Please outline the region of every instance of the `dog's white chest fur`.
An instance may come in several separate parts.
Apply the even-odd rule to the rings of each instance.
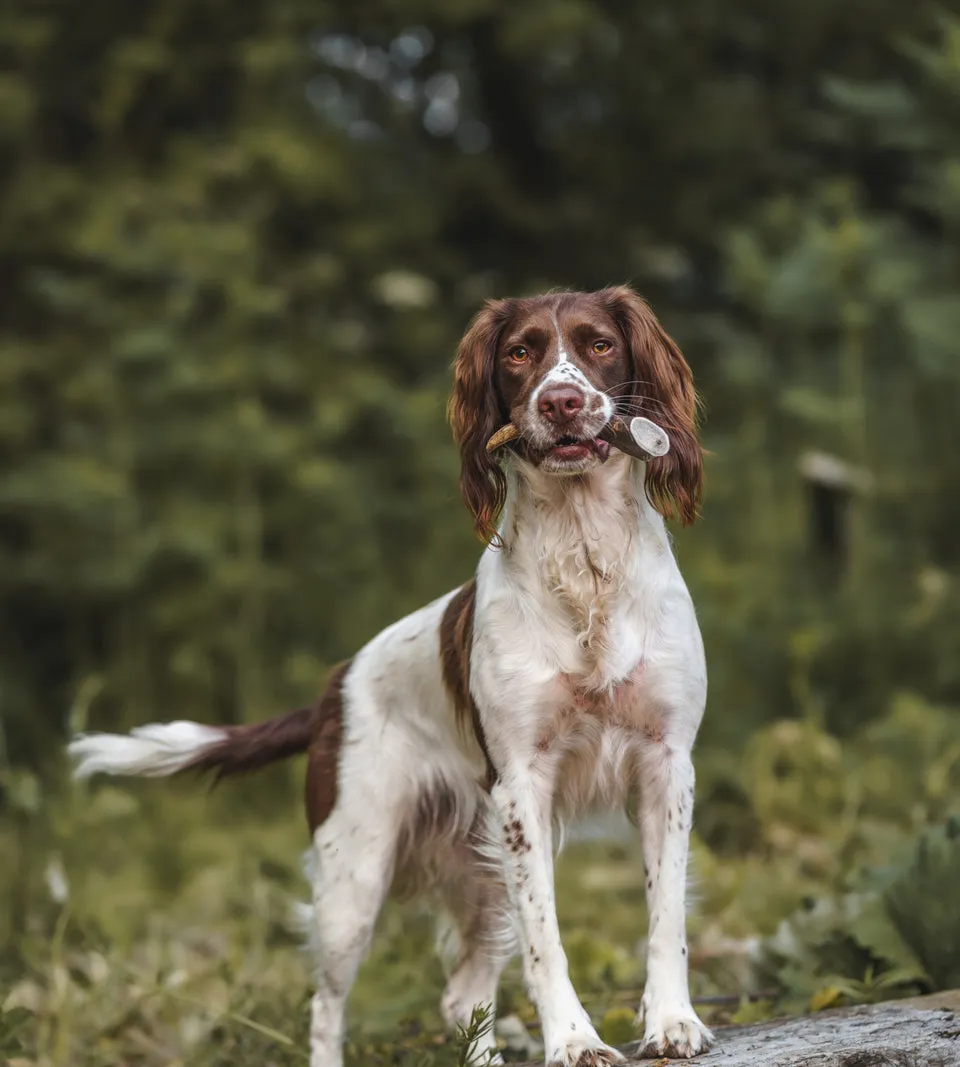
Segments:
[[[702,706],[705,681],[703,650],[693,608],[661,518],[646,501],[635,464],[611,460],[601,480],[539,481],[534,471],[513,487],[511,506],[504,519],[505,550],[487,553],[480,568],[473,668],[478,700],[485,706],[496,705],[501,693],[511,693],[511,706],[486,721],[492,745],[501,745],[500,730],[525,733],[537,760],[553,766],[555,808],[561,816],[626,802],[642,774],[642,761],[673,735],[684,741],[696,728],[700,711],[687,717],[685,708]]]
[[[516,486],[504,527],[508,546],[503,554],[488,553],[480,572],[483,583],[486,571],[499,592],[496,604],[490,604],[493,626],[504,630],[503,643],[519,639],[528,643],[529,656],[559,679],[568,678],[582,692],[612,693],[624,684],[642,660],[657,673],[676,658],[673,647],[697,639],[694,615],[661,518],[646,501],[635,465],[612,459],[603,479],[559,481],[530,475]]]

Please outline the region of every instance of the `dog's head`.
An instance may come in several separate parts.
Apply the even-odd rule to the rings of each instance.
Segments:
[[[558,477],[582,475],[607,460],[609,444],[597,437],[614,415],[645,415],[665,429],[670,439],[670,453],[647,463],[646,492],[652,503],[667,517],[678,516],[685,524],[694,521],[702,485],[702,455],[696,427],[697,402],[691,371],[675,342],[668,336],[645,301],[626,286],[589,293],[560,293],[531,298],[488,301],[471,323],[459,346],[449,415],[461,458],[461,490],[483,541],[494,539],[497,519],[505,499],[507,481],[496,457],[485,450],[488,439],[502,426],[511,421],[521,433],[511,448],[541,471]]]

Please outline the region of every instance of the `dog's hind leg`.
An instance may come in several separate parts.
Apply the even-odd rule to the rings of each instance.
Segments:
[[[336,799],[314,830],[312,856],[312,890],[313,906],[312,943],[317,956],[316,991],[312,1000],[310,1036],[310,1067],[341,1067],[345,1003],[370,942],[378,914],[392,883],[397,860],[398,841],[414,800],[413,786],[402,762],[394,757],[398,746],[404,741],[387,728],[379,746],[364,744],[348,730],[338,754]],[[308,792],[320,784],[313,764],[308,772]]]
[[[500,872],[472,841],[457,842],[455,860],[450,867],[457,875],[442,887],[445,906],[442,924],[451,934],[449,942],[438,946],[450,966],[448,979],[441,1001],[441,1012],[449,1030],[468,1026],[475,1008],[484,1007],[491,1013],[489,1030],[477,1042],[472,1051],[479,1062],[488,1062],[484,1057],[494,1055],[496,1048],[493,1026],[499,981],[503,969],[515,951],[515,935],[509,912],[509,901]],[[500,1064],[499,1057],[489,1061]]]
[[[346,1001],[361,962],[369,946],[376,920],[391,880],[395,841],[371,813],[345,807],[336,809],[315,834],[313,850],[313,923],[311,942],[316,954],[316,989],[312,999],[310,1035],[310,1067],[341,1067],[344,1036],[344,1014]]]

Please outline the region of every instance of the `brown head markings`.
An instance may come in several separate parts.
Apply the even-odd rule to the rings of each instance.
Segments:
[[[646,492],[653,505],[667,518],[678,517],[686,524],[695,520],[702,487],[702,454],[697,432],[697,401],[691,371],[675,342],[664,330],[645,301],[626,286],[589,293],[568,292],[523,299],[489,301],[471,323],[457,351],[449,416],[461,459],[461,491],[482,541],[500,543],[495,527],[506,496],[506,478],[498,462],[512,450],[522,450],[528,459],[539,461],[527,442],[515,442],[496,453],[487,452],[486,443],[504,424],[529,422],[530,398],[546,374],[556,369],[561,344],[571,372],[621,405],[622,415],[646,414],[670,435],[670,453],[647,463]]]

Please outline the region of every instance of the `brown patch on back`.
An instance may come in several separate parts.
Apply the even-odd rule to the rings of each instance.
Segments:
[[[308,750],[308,760],[305,789],[305,802],[308,825],[312,835],[327,818],[335,805],[338,794],[339,757],[343,728],[343,685],[352,661],[348,661],[335,667],[329,678],[327,686],[314,710],[314,727]]]
[[[476,580],[472,579],[456,592],[445,609],[439,628],[442,675],[444,683],[453,702],[459,726],[466,731],[468,723],[485,757],[487,768],[485,787],[489,790],[498,777],[490,757],[478,709],[469,689],[470,664],[476,596]]]

